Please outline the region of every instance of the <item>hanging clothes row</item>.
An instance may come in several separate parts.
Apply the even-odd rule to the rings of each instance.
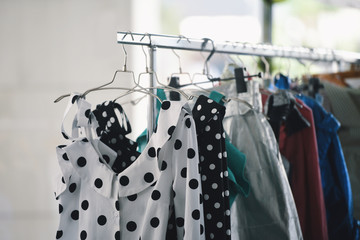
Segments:
[[[256,194],[250,194],[256,202],[246,201],[255,211],[259,212],[259,206],[263,209],[271,207],[275,212],[270,211],[267,219],[261,213],[258,217],[266,223],[272,221],[272,226],[261,225],[255,229],[250,225],[246,228],[237,217],[244,215],[244,207],[241,202],[249,193],[250,188],[244,173],[245,157],[237,148],[225,140],[225,133],[221,125],[225,112],[225,107],[210,98],[200,96],[191,112],[187,103],[168,101],[162,101],[156,130],[141,154],[135,150],[137,143],[125,138],[124,132],[115,129],[121,129],[113,112],[115,103],[100,104],[92,113],[90,104],[77,95],[73,95],[69,106],[78,104],[78,110],[74,122],[72,136],[63,131],[64,137],[73,141],[66,146],[57,147],[59,163],[63,173],[59,183],[59,188],[56,195],[59,200],[60,226],[57,235],[58,239],[72,239],[75,235],[86,236],[92,239],[114,236],[118,236],[122,239],[166,239],[204,239],[234,239],[259,235],[259,229],[265,228],[260,233],[288,239],[301,239],[301,232],[294,203],[287,180],[277,155],[270,155],[272,161],[270,171],[271,177],[260,179],[276,192],[269,191],[270,202],[261,200],[264,193],[260,191]],[[85,137],[77,137],[77,127],[84,128]],[[269,149],[257,145],[258,149],[266,156],[270,153]],[[91,138],[91,130],[100,134],[99,138]],[[277,149],[273,138],[267,138],[263,141],[273,141],[271,147]],[[134,213],[132,209],[139,209],[142,214]],[[227,146],[232,146],[233,150],[225,150]],[[249,219],[253,218],[247,209]],[[267,180],[271,180],[275,184],[270,184]],[[253,224],[260,224],[256,220]]]
[[[328,109],[338,121],[336,126],[339,129],[338,134],[346,163],[348,167],[349,174],[353,196],[354,210],[354,215],[358,220],[360,217],[360,178],[359,174],[360,168],[360,153],[359,149],[360,137],[360,90],[356,89],[346,88],[337,86],[326,81],[323,81],[324,87],[322,94],[323,98],[328,100]]]
[[[307,142],[308,153],[311,148],[317,151],[313,155],[318,157],[326,213],[329,236],[329,239],[359,239],[359,221],[355,220],[354,216],[355,214],[353,206],[353,196],[350,183],[349,172],[355,171],[356,166],[352,166],[348,171],[347,164],[345,160],[343,150],[337,133],[340,127],[339,121],[322,107],[323,99],[328,98],[323,91],[320,96],[320,90],[325,88],[325,92],[330,92],[337,87],[324,81],[320,83],[318,78],[317,81],[311,81],[308,83],[316,85],[304,89],[318,89],[309,96],[302,94],[296,94],[296,101],[303,106],[310,109],[301,108],[299,112],[305,112],[304,110],[311,113],[308,118],[304,113],[305,117],[313,122],[312,127],[315,131],[315,144]],[[301,145],[300,133],[297,133],[290,137],[289,134],[281,133],[283,139],[279,139],[280,149],[290,155],[298,152]],[[339,102],[347,101],[348,98],[337,95],[336,101],[334,98],[331,105],[335,105]],[[283,78],[278,83],[278,87],[288,86],[287,89],[290,90],[290,84],[283,84],[289,79]],[[353,109],[356,105],[351,103],[345,106]],[[293,84],[292,89],[297,90],[297,86]],[[346,120],[352,121],[355,118],[350,117]],[[352,91],[343,89],[342,92]],[[298,140],[294,140],[299,134]],[[313,178],[310,184],[314,184]],[[321,88],[315,87],[321,85]],[[285,123],[285,129],[288,124]],[[338,116],[344,117],[343,114]],[[300,131],[306,132],[304,129]],[[278,96],[273,97],[278,99]]]
[[[125,61],[124,71],[117,71],[111,82],[89,90],[82,94],[72,92],[64,116],[64,120],[72,108],[76,109],[70,134],[62,124],[61,133],[67,143],[56,148],[60,169],[55,196],[59,204],[60,223],[55,239],[261,239],[358,239],[357,221],[353,218],[351,189],[346,167],[336,133],[335,120],[308,97],[284,90],[279,90],[275,93],[260,88],[260,83],[246,72],[244,66],[238,67],[219,78],[208,78],[221,84],[211,89],[196,88],[191,90],[179,89],[179,84],[166,86],[160,82],[153,70],[145,71],[159,83],[155,92],[140,85],[139,81],[135,81],[134,73],[127,70]],[[127,136],[133,131],[132,121],[125,112],[123,106],[114,100],[92,104],[84,97],[89,93],[101,89],[116,89],[127,90],[122,96],[136,91],[149,95],[157,104],[149,108],[155,116],[152,135],[146,130],[134,141]],[[132,74],[135,88],[121,88],[109,87],[120,72]],[[176,92],[178,101],[168,100]],[[277,81],[277,89],[286,83]],[[214,51],[211,52],[204,65],[206,65]]]

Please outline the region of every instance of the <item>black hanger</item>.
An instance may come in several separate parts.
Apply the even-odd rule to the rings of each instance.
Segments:
[[[237,91],[238,93],[245,92],[247,91],[246,82],[245,83],[245,78],[257,77],[261,78],[262,76],[260,71],[258,74],[248,76],[244,76],[244,70],[246,70],[246,68],[241,67],[235,69],[235,78],[223,78],[223,79],[219,77],[215,78],[210,77],[210,76],[211,75],[207,74],[208,79],[212,82],[217,81],[227,81],[235,79],[236,81]],[[209,40],[212,44],[212,50],[210,54],[207,58],[205,64],[207,73],[209,73],[208,68],[208,62],[215,52],[216,50],[214,44],[214,43],[211,39],[205,38],[204,37],[204,41],[202,44],[202,48],[204,48]]]
[[[311,77],[308,82],[307,84],[303,84],[300,90],[307,91],[307,95],[313,98],[315,98],[316,94],[318,93],[320,89],[324,88],[324,86],[320,81],[320,79],[315,77]]]
[[[179,77],[172,76],[170,79],[169,86],[174,87],[172,88],[177,88],[177,90],[180,86],[179,81]],[[180,93],[175,91],[170,91],[169,95],[170,99],[170,100],[179,101],[180,99]]]
[[[244,68],[240,67],[241,68],[235,68],[234,73],[235,71],[235,81],[236,85],[237,93],[240,93],[247,92],[247,86],[245,81],[244,72]]]
[[[201,47],[202,47],[203,50],[207,44],[207,42],[209,42],[210,41],[212,45],[212,49],[210,53],[205,62],[206,71],[208,78],[209,76],[209,74],[208,63],[211,58],[215,52],[216,51],[214,43],[212,39],[208,38],[203,38],[204,42],[203,42]]]
[[[324,85],[321,83],[320,82],[319,78],[313,78],[313,77],[309,79],[308,90],[310,96],[314,98],[315,98],[316,94],[318,93],[320,89],[324,88]]]

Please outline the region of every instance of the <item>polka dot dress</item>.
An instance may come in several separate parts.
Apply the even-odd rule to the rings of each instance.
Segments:
[[[206,239],[231,239],[231,234],[229,194],[229,184],[227,166],[227,153],[225,149],[225,135],[222,125],[222,121],[225,114],[225,107],[206,97],[201,95],[196,102],[192,111],[196,125],[198,144],[200,159],[200,170],[203,193],[204,205],[205,227]],[[189,155],[193,155],[196,153],[190,152]]]
[[[103,156],[104,160],[109,164],[114,172],[119,173],[132,164],[135,160],[140,154],[136,151],[137,147],[137,143],[131,140],[126,137],[127,134],[131,133],[131,126],[129,121],[122,107],[118,103],[110,101],[106,101],[105,103],[99,104],[93,112],[94,116],[95,116],[99,126],[96,128],[96,132],[100,139],[104,143],[117,153],[117,157],[114,161],[110,161],[109,157],[106,155]],[[116,115],[116,109],[119,112]]]
[[[63,174],[58,183],[58,187],[55,195],[59,202],[60,225],[56,235],[56,239],[161,239],[165,239],[170,213],[169,208],[172,204],[176,221],[175,227],[177,239],[205,239],[204,226],[204,217],[201,196],[202,190],[199,172],[199,160],[195,124],[188,105],[178,102],[164,101],[159,115],[157,132],[152,135],[144,151],[138,156],[134,162],[120,173],[115,173],[109,164],[104,159],[103,155],[108,155],[109,163],[117,158],[117,153],[98,139],[84,138],[78,138],[66,146],[62,145],[57,148],[58,161]],[[79,98],[76,102],[85,101]],[[63,131],[70,140],[72,138]]]

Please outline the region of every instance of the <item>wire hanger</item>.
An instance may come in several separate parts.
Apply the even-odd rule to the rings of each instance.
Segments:
[[[206,46],[209,41],[210,41],[212,45],[212,49],[210,53],[206,59],[205,59],[203,67],[202,73],[194,73],[192,78],[192,82],[194,85],[194,80],[196,76],[206,76],[206,78],[210,80],[211,79],[213,78],[209,71],[208,64],[208,62],[215,52],[215,46],[213,40],[212,40],[209,38],[202,38],[203,42],[201,46],[202,51]],[[200,54],[203,56],[201,50]]]
[[[264,80],[265,79],[269,79],[271,78],[270,71],[270,65],[269,63],[264,56],[261,56],[260,58],[263,63],[265,66]]]
[[[287,71],[287,76],[290,77],[290,75],[291,63],[290,58],[286,58],[288,62]]]
[[[210,54],[206,60],[205,65],[207,72],[207,73],[209,72],[208,67],[208,63],[210,59],[212,56],[216,51],[214,44],[214,42],[210,39],[209,39],[212,44],[212,50]],[[211,76],[210,74],[207,74],[209,80],[213,82],[218,81],[227,81],[231,80],[236,79],[235,77],[231,78],[223,78],[223,79],[220,77],[214,78],[209,76]],[[261,78],[261,72],[260,72],[257,74],[246,76],[244,76],[245,80],[247,78],[255,77],[257,77]],[[242,63],[242,67],[246,70],[244,66],[244,64],[242,60],[236,55],[238,60]],[[203,44],[205,43],[206,46],[206,40]]]
[[[132,71],[128,71],[126,67],[127,61],[127,53],[123,44],[122,45],[125,55],[124,65],[123,70],[116,70],[111,81],[102,85],[99,86],[88,90],[83,93],[81,97],[85,97],[90,92],[99,90],[113,83],[115,80],[117,73],[122,72],[126,72],[132,74],[133,80],[134,78],[134,74]],[[66,94],[61,96],[54,101],[56,103],[60,101],[64,98],[70,96],[70,94]],[[132,33],[130,33],[133,40],[134,40]],[[124,90],[129,90],[128,88],[124,88]],[[122,38],[124,39],[127,35],[127,34]]]
[[[192,85],[197,87],[203,91],[207,92],[208,93],[209,91],[199,86],[198,84],[209,83],[209,81],[201,82],[196,82],[194,81],[197,76],[204,76],[208,79],[212,78],[212,77],[209,72],[208,69],[207,63],[208,61],[214,53],[215,51],[214,45],[212,40],[208,38],[203,38],[202,49],[204,49],[207,43],[207,42],[211,41],[213,48],[211,52],[207,58],[205,59],[202,72],[200,73],[194,73],[192,77],[190,77],[190,79],[191,83],[187,84],[183,84],[178,87],[184,87]],[[202,54],[202,51],[200,51],[201,56],[204,57]]]
[[[208,57],[207,58],[204,65],[203,74],[207,76],[208,79],[212,82],[217,81],[221,81],[225,79],[218,78],[214,78],[210,75],[208,66],[208,62],[215,52],[216,51],[215,49],[214,42],[210,39],[204,39],[204,42],[202,46],[205,47],[206,44],[209,40],[212,44],[212,50]],[[227,103],[231,101],[234,101],[242,103],[249,107],[249,108],[253,110],[254,108],[251,104],[244,100],[236,97],[232,97],[234,98],[224,98],[221,100]],[[205,83],[206,82],[201,82],[197,84]],[[241,60],[242,64],[244,63]],[[234,79],[236,78],[232,78],[230,79]],[[250,77],[252,76],[247,76]],[[241,69],[243,69],[242,67]],[[228,80],[230,80],[229,78]]]
[[[223,58],[227,64],[227,65],[232,66],[238,66],[238,65],[235,61],[231,56],[231,55],[224,53],[222,54],[220,54]],[[224,48],[229,45],[230,41],[225,41],[225,45],[224,43],[223,47]],[[235,48],[234,43],[233,46],[232,44],[233,48]]]
[[[182,70],[181,63],[181,59],[179,55],[179,54],[176,53],[174,49],[172,49],[172,51],[174,54],[178,59],[179,72],[175,73],[177,72],[171,74],[170,78],[181,75],[184,75],[188,77],[191,83],[191,77],[189,73],[187,72],[183,72]],[[189,44],[190,42],[191,44],[190,40],[182,35],[179,35],[179,39],[178,39],[177,43],[183,38],[185,38]]]
[[[310,71],[310,69],[311,65],[316,61],[309,62],[311,63],[306,66],[306,65],[304,62],[299,59],[297,59],[299,63],[303,65],[305,67],[306,71],[306,83],[301,84],[300,87],[301,91],[307,91],[307,94],[313,98],[315,98],[316,94],[318,93],[320,89],[324,88],[324,86],[321,82],[319,78],[311,76]]]
[[[109,82],[94,88],[92,88],[84,92],[81,96],[83,98],[88,94],[91,92],[95,91],[104,90],[117,90],[115,89],[122,90],[128,90],[126,94],[125,95],[129,94],[133,92],[140,92],[151,95],[157,98],[162,103],[161,99],[156,96],[156,95],[139,86],[135,80],[135,76],[133,71],[131,71],[127,70],[127,53],[125,48],[123,44],[122,45],[125,56],[124,57],[124,63],[123,70],[116,70],[111,81]],[[134,88],[116,87],[105,87],[108,86],[114,82],[118,73],[130,73],[135,84]],[[64,98],[70,96],[70,94],[66,94],[61,96],[54,101],[55,103],[60,101]],[[130,31],[130,34],[133,40],[134,40],[132,33]],[[135,88],[137,87],[137,86],[140,87],[140,90]],[[127,36],[127,35],[128,34],[124,35],[123,39]]]
[[[129,94],[134,91],[143,92],[145,92],[149,94],[154,97],[156,97],[159,102],[162,103],[161,99],[155,94],[148,90],[151,89],[160,89],[158,88],[164,89],[168,89],[176,91],[182,94],[185,98],[189,100],[193,98],[193,96],[189,96],[184,93],[178,89],[167,86],[159,82],[156,72],[149,70],[148,64],[147,61],[147,55],[144,49],[144,46],[142,46],[142,49],[145,56],[145,63],[146,65],[145,72],[141,72],[138,76],[138,81],[136,82],[135,80],[135,84],[134,88],[130,89],[130,91],[114,99],[114,101],[118,100],[118,99],[123,97]],[[154,74],[155,78],[157,83],[163,87],[142,87],[140,83],[141,77],[146,74]],[[136,89],[136,87],[138,87],[141,89]]]
[[[135,77],[133,71],[129,71],[127,72],[131,72],[133,77],[133,81],[135,85],[133,88],[128,89],[129,91],[124,94],[121,95],[113,100],[114,101],[127,95],[134,92],[139,92],[144,93],[150,95],[154,97],[161,103],[162,103],[162,100],[155,94],[150,91],[146,88],[142,87],[140,84],[140,78],[143,73],[140,73],[138,76],[138,81],[135,80]],[[148,67],[147,62],[146,60],[146,69],[148,72]],[[124,69],[126,69],[126,62],[125,60]],[[125,55],[127,56],[127,53],[124,48]],[[109,89],[119,89],[117,88],[106,88]],[[146,52],[143,49],[144,53]]]
[[[316,60],[312,61],[308,64],[307,64],[302,60],[297,58],[296,60],[304,67],[305,73],[304,72],[302,82],[307,82],[307,80],[311,78],[311,67],[314,63],[318,62]]]
[[[149,70],[147,62],[147,55],[142,45],[142,49],[145,56],[146,66],[146,71],[142,73],[139,74],[138,83],[139,83],[141,74],[142,75],[149,74],[154,74],[156,81],[156,83],[160,86],[148,88],[151,89],[155,89],[160,88],[165,90],[169,90],[179,92],[185,99],[189,100],[193,99],[194,96],[188,95],[183,91],[179,89],[166,85],[160,82],[158,78],[157,73],[151,69]],[[141,41],[145,36],[148,36],[151,43],[151,36],[147,33],[145,33],[143,37],[139,40]]]
[[[104,87],[108,86],[114,82],[118,73],[130,73],[132,77],[134,83],[136,84],[134,72],[127,69],[127,53],[125,49],[124,45],[122,45],[125,55],[124,65],[122,70],[116,70],[114,74],[113,79],[109,82],[98,87],[90,89],[83,93],[82,97],[84,97],[89,93],[93,91],[99,90],[105,88]],[[131,88],[127,88],[125,89],[132,90]],[[106,88],[104,89],[109,89],[110,88]]]
[[[179,67],[179,72],[172,73],[170,77],[171,78],[173,77],[185,75],[185,77],[186,75],[189,79],[191,83],[192,81],[190,73],[186,72],[184,72],[182,71],[181,62],[180,56],[176,53],[174,49],[172,49],[173,52],[178,59]]]
[[[236,68],[242,67],[244,66],[243,62],[239,59],[241,61],[242,65],[240,65],[235,61],[234,57],[224,53],[220,55],[223,56],[225,61],[225,65],[222,72],[221,76],[224,78],[232,77],[234,75],[233,70]],[[224,48],[228,45],[229,41],[225,41],[226,44],[222,47]],[[236,45],[232,44],[232,47],[235,48],[235,46]],[[236,56],[238,56],[237,54]]]
[[[132,71],[116,70],[111,81],[107,83],[102,85],[88,90],[84,92],[81,96],[82,98],[86,96],[89,93],[94,91],[110,89],[115,89],[128,90],[132,90],[129,88],[118,87],[114,87],[108,88],[110,87],[104,88],[114,82],[117,75],[117,73],[122,72],[131,73],[132,75],[133,80],[134,78],[134,74]],[[54,103],[56,103],[62,100],[62,99],[70,96],[70,94],[65,94],[59,97],[55,100],[54,99]]]
[[[279,51],[282,51],[282,53],[280,57],[279,65],[281,65],[281,68],[280,68],[282,71],[283,64],[286,59],[287,63],[287,66],[284,67],[286,71],[286,73],[282,74],[290,78],[290,73],[291,63],[290,58],[286,57],[284,57],[285,55],[285,48],[283,47],[281,47]],[[279,74],[282,72],[280,71],[277,73]]]
[[[124,52],[124,62],[123,71],[119,70],[116,72],[127,72],[132,74],[132,76],[133,82],[135,86],[132,88],[128,88],[110,87],[104,88],[104,86],[108,86],[110,84],[104,85],[103,85],[101,89],[97,89],[100,90],[104,90],[109,89],[107,90],[116,89],[121,89],[128,90],[126,93],[121,95],[113,100],[114,102],[118,99],[134,92],[140,92],[145,94],[150,95],[154,97],[161,103],[162,103],[162,100],[156,95],[150,91],[146,88],[143,87],[139,84],[140,80],[140,74],[138,77],[138,81],[135,80],[135,75],[133,71],[131,71],[127,70],[127,52],[125,49],[124,44],[122,44]],[[133,33],[129,32],[126,34],[124,35],[123,40],[127,35],[129,33],[130,33],[133,41],[134,39],[132,34]],[[146,60],[146,69],[148,69],[147,62]],[[115,79],[115,74],[114,77]]]
[[[170,78],[168,78],[168,86],[175,87],[173,88],[179,89],[181,85],[180,84],[179,79],[180,81],[180,76],[184,76],[183,75],[187,76],[191,84],[192,82],[191,77],[189,73],[188,72],[184,72],[182,71],[181,62],[180,56],[176,53],[174,49],[171,50],[178,59],[179,72],[175,72],[170,75]],[[177,91],[170,91],[170,92],[169,96],[170,100],[176,100],[176,101],[180,100],[180,93]],[[183,38],[182,34],[181,36],[180,34],[178,42]],[[186,38],[189,43],[190,43],[190,39]]]
[[[176,53],[174,49],[172,49],[173,52],[178,59],[179,67],[179,72],[177,73],[172,73],[171,76],[169,86],[177,88],[177,89],[183,87],[190,86],[195,86],[202,90],[208,93],[208,92],[210,92],[205,89],[200,87],[195,83],[194,84],[193,79],[190,74],[190,73],[182,71],[181,62],[180,56]],[[180,76],[183,75],[187,76],[190,81],[190,83],[180,85],[177,80],[179,79],[173,79],[180,75]],[[180,34],[178,42],[179,41],[185,37],[181,35]],[[189,43],[191,43],[189,39],[187,38],[186,38]],[[192,96],[195,97],[199,97],[197,96]],[[174,96],[175,98],[177,97],[175,96]]]
[[[231,97],[229,98],[223,98],[223,100],[226,104],[227,103],[231,101],[234,101],[239,102],[244,104],[252,110],[254,110],[254,107],[248,102],[240,98],[235,97]]]

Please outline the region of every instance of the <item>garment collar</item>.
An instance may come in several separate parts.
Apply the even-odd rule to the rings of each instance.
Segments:
[[[339,129],[341,125],[339,121],[330,113],[326,112],[326,110],[317,102],[313,99],[307,96],[301,94],[301,95],[296,96],[310,107],[313,111],[314,120],[316,127],[325,131],[336,133]]]
[[[116,153],[110,148],[97,139],[78,139],[64,149],[69,157],[79,155],[79,151],[92,161],[97,161],[96,168],[83,174],[82,171],[78,171],[81,178],[86,181],[89,181],[89,185],[97,192],[109,198],[115,194],[121,197],[132,195],[140,192],[152,185],[158,180],[160,173],[161,154],[160,150],[170,138],[172,133],[169,129],[175,129],[180,117],[183,117],[186,113],[190,114],[190,108],[187,103],[174,101],[164,101],[161,106],[158,122],[158,130],[154,132],[144,150],[136,160],[127,168],[122,172],[118,174],[114,173],[104,161],[103,155],[107,155],[111,163],[116,157]],[[99,174],[104,175],[104,186],[101,188],[96,188],[91,180],[96,179]],[[80,170],[76,165],[76,160],[74,160],[74,168]],[[119,183],[124,181],[129,183],[122,185]],[[103,164],[99,162],[99,158],[102,159]],[[143,178],[147,175],[148,179]]]
[[[266,103],[266,113],[269,118],[269,121],[272,126],[276,136],[279,137],[279,127],[284,121],[285,125],[285,131],[288,136],[300,131],[303,129],[311,126],[310,122],[302,115],[300,110],[296,107],[299,106],[301,110],[301,108],[305,108],[307,106],[300,100],[295,98],[291,93],[286,90],[280,90],[276,93],[271,95],[268,99]]]
[[[206,127],[209,123],[210,121],[215,120],[219,118],[221,122],[225,114],[225,107],[221,105],[213,100],[203,95],[200,95],[195,104],[192,111],[194,119],[196,124],[196,128],[197,134],[200,134],[204,132]]]

